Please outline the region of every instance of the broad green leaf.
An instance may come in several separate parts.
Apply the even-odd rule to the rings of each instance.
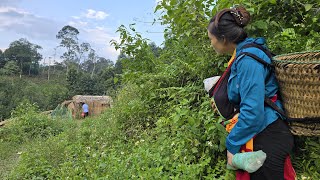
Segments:
[[[188,123],[192,126],[194,126],[195,122],[195,119],[191,117],[188,117]]]
[[[158,10],[162,8],[163,7],[159,4],[158,4],[155,9],[154,12],[154,13],[158,11]]]
[[[276,4],[277,0],[270,0],[268,1],[272,4]]]
[[[253,14],[255,11],[255,9],[253,8],[247,8],[247,11],[251,13],[249,14]]]
[[[305,4],[304,6],[306,11],[308,11],[312,8],[313,4]]]
[[[194,153],[197,153],[198,151],[199,150],[195,147],[193,147],[191,151]]]
[[[278,26],[280,25],[275,21],[271,21],[271,23],[270,21],[271,25]]]
[[[263,29],[264,30],[268,29],[268,25],[265,21],[261,20],[257,21],[253,24],[259,29]]]
[[[113,80],[114,80],[114,84],[116,84],[117,83],[119,79],[116,77],[114,77]]]
[[[315,23],[318,21],[318,18],[314,17],[313,19],[312,17],[312,22]]]
[[[186,34],[189,38],[191,31],[191,30],[190,30],[186,32]]]

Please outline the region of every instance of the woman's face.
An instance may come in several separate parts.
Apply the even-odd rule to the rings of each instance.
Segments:
[[[208,31],[208,36],[211,42],[211,44],[215,51],[219,54],[223,54],[227,53],[227,49],[226,44],[222,41],[220,41],[213,35]]]

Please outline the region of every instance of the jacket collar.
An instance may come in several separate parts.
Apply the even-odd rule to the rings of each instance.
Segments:
[[[243,46],[250,43],[255,43],[259,45],[263,45],[261,46],[265,47],[265,44],[266,42],[264,38],[258,37],[260,38],[247,38],[243,41],[237,44],[236,50],[237,54],[240,53]]]

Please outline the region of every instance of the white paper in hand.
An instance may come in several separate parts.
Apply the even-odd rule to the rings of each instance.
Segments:
[[[208,78],[207,78],[203,81],[205,90],[206,90],[208,93],[210,89],[216,84],[220,77],[221,76],[216,76]]]

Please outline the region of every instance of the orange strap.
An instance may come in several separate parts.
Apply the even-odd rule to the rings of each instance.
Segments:
[[[237,123],[239,114],[236,114],[230,121],[230,123],[226,125],[226,131],[230,133],[232,129],[235,125]],[[245,149],[251,151],[253,151],[253,139],[250,139],[245,145]],[[236,49],[235,49],[231,58],[228,63],[228,67],[233,61],[234,60],[235,60],[236,53]],[[244,152],[244,150],[241,151]]]
[[[239,113],[237,114],[231,119],[229,124],[226,125],[226,131],[230,133],[232,129],[238,121],[238,119]],[[253,138],[251,139],[245,144],[245,148],[242,150],[240,151],[243,152],[253,151]]]

